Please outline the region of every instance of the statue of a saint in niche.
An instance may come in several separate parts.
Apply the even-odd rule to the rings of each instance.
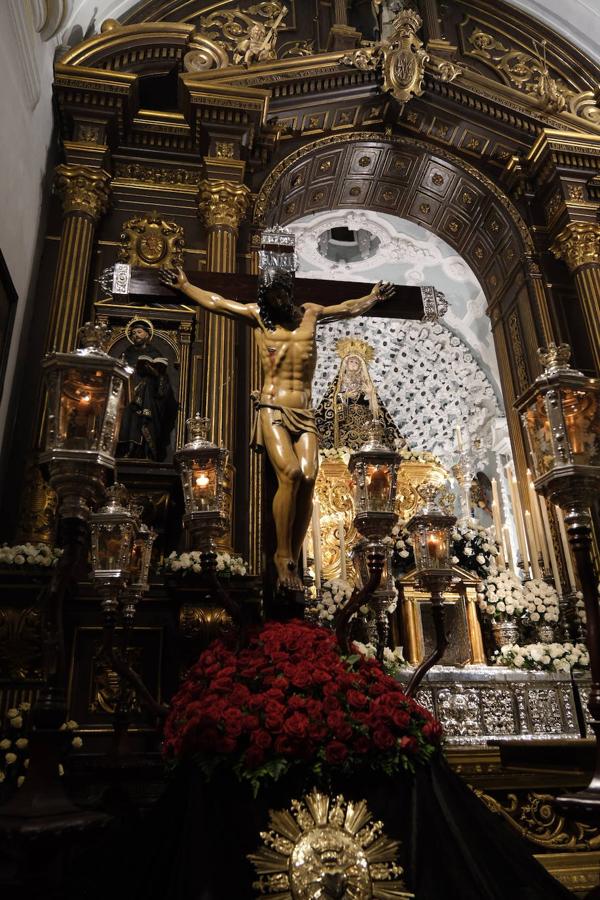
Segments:
[[[255,417],[252,444],[256,450],[265,449],[277,476],[278,486],[273,505],[277,545],[274,561],[279,586],[292,590],[303,590],[298,571],[300,550],[311,518],[314,485],[318,470],[318,433],[311,401],[311,387],[316,361],[316,329],[318,323],[365,314],[376,302],[390,298],[394,289],[390,284],[379,283],[368,296],[326,307],[316,303],[306,303],[298,307],[293,300],[293,283],[290,275],[278,274],[268,283],[260,282],[257,303],[246,304],[233,301],[191,285],[181,269],[160,271],[163,282],[181,291],[190,299],[209,311],[241,320],[253,328],[262,364],[263,384],[255,399]]]
[[[154,328],[149,319],[135,318],[126,325],[126,335],[131,345],[124,351],[123,358],[134,370],[133,383],[134,387],[132,400],[127,404],[123,416],[116,456],[157,461],[164,460],[169,446],[171,433],[175,424],[178,407],[167,371],[169,362],[152,343]]]
[[[379,398],[368,367],[374,356],[373,348],[366,342],[357,338],[350,337],[339,340],[336,345],[336,350],[341,359],[338,374],[327,390],[316,412],[316,416],[322,447],[347,447],[356,451],[368,440],[373,419],[380,421],[384,429],[383,442],[393,447],[400,438],[399,432],[387,410]]]

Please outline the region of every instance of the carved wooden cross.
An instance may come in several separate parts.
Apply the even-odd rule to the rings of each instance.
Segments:
[[[315,302],[327,306],[366,295],[374,287],[371,283],[315,279],[295,277],[294,282],[294,295],[296,303]],[[126,290],[118,291],[113,287],[115,301],[121,298],[137,305],[176,306],[180,308],[182,304],[180,296],[159,281],[157,269],[131,268]],[[374,306],[367,315],[377,317],[420,320],[435,297],[434,287],[397,285],[393,297],[388,301]],[[194,271],[186,273],[190,283],[240,302],[257,302],[258,275],[211,273]]]

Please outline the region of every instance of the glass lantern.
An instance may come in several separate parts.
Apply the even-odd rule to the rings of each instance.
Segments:
[[[86,323],[79,331],[80,348],[70,353],[54,352],[47,355],[42,362],[47,392],[47,399],[43,448],[40,461],[49,467],[51,485],[59,494],[62,515],[83,518],[89,514],[89,507],[102,497],[105,470],[114,471],[114,458],[122,411],[121,396],[133,370],[101,349],[109,330],[102,324]]]
[[[139,526],[134,538],[131,551],[128,582],[125,588],[123,600],[123,617],[125,626],[130,626],[134,621],[137,604],[141,598],[149,589],[149,572],[153,545],[157,535],[155,531],[149,528],[142,522]],[[134,513],[139,516],[138,510],[134,508]]]
[[[185,508],[184,523],[199,543],[199,549],[211,546],[214,538],[224,533],[229,527],[227,484],[228,479],[226,469],[229,453],[207,439],[210,420],[197,414],[186,421],[188,441],[183,447],[175,453],[175,460],[179,468],[183,491]]]
[[[139,597],[149,589],[148,579],[153,545],[157,535],[155,531],[149,528],[141,522],[134,538],[131,553],[129,571],[129,581],[128,590]]]
[[[130,581],[132,553],[138,529],[138,522],[128,504],[128,495],[125,487],[118,483],[107,489],[106,504],[90,516],[92,570],[94,581],[102,587],[113,587],[118,590]],[[142,575],[143,555],[140,551],[139,570]]]
[[[538,355],[544,367],[544,371],[518,400],[515,405],[520,414],[530,448],[536,489],[559,505],[563,491],[562,482],[576,478],[582,479],[591,486],[593,481],[600,486],[600,381],[587,377],[570,367],[570,347],[565,344],[551,346],[538,350]]]
[[[429,484],[419,489],[419,493],[424,501],[424,506],[407,522],[407,528],[412,538],[417,573],[451,570],[451,544],[453,527],[456,522],[456,517],[447,513],[442,503],[441,492],[438,486]]]
[[[383,425],[376,419],[371,425],[371,435],[368,441],[356,452],[351,455],[348,468],[352,474],[355,512],[354,524],[358,531],[370,540],[380,540],[390,532],[397,519],[395,509],[397,474],[400,462],[400,455],[382,444]]]
[[[56,458],[69,458],[69,454],[76,453],[84,457],[88,456],[109,468],[114,468],[114,456],[120,423],[122,390],[131,373],[131,369],[104,351],[101,346],[107,335],[107,326],[100,324],[86,323],[79,331],[80,348],[70,353],[50,353],[44,358],[42,365],[47,383],[48,393],[44,452]]]

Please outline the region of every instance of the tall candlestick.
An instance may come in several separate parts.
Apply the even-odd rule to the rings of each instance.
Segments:
[[[543,527],[539,505],[539,499],[531,478],[531,472],[527,469],[527,474],[528,494],[536,544],[539,552],[541,551],[543,561],[546,572],[550,570],[550,565],[548,549],[546,545],[545,533]]]
[[[509,488],[519,552],[526,575],[529,567],[528,560],[527,544],[526,543],[517,482],[509,465],[507,468],[507,477]]]
[[[459,451],[463,451],[462,432],[461,427],[457,424],[455,428],[456,447]]]
[[[497,559],[497,564],[499,569],[505,569],[505,558],[502,549],[502,537],[501,514],[501,508],[497,481],[494,477],[492,480],[492,512],[494,528],[497,543],[499,547],[499,555]]]
[[[345,536],[344,519],[343,514],[340,514],[338,519],[339,523],[338,529],[339,533],[340,549],[340,576],[342,581],[347,581],[346,558]]]
[[[536,542],[535,533],[531,514],[529,510],[525,510],[525,532],[530,555],[531,570],[534,578],[537,579],[541,578],[541,573],[538,560],[539,558],[539,549]]]
[[[569,543],[564,522],[562,510],[557,505],[556,512],[560,536],[564,554],[569,582],[570,590],[573,591],[577,590],[577,584],[573,567]]]
[[[502,529],[502,542],[503,544],[505,557],[508,565],[516,575],[517,573],[516,563],[513,556],[509,529],[507,525],[504,525]]]
[[[539,497],[540,505],[540,511],[546,538],[551,568],[556,589],[561,594],[561,583],[554,546],[546,502],[543,497]]]
[[[320,509],[320,505],[318,499],[313,499],[312,526],[313,545],[314,561],[315,583],[317,591],[320,591],[321,585],[322,562],[321,549]]]

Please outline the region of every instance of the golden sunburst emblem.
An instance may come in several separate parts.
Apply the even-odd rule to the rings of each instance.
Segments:
[[[252,885],[259,895],[285,900],[392,900],[396,898],[413,898],[413,894],[406,892],[401,878],[402,868],[397,864],[398,842],[385,836],[382,822],[374,821],[365,801],[346,801],[342,794],[333,798],[314,790],[300,801],[292,800],[290,810],[270,811],[269,830],[261,833],[262,844],[257,853],[248,856],[255,867],[259,879]]]

